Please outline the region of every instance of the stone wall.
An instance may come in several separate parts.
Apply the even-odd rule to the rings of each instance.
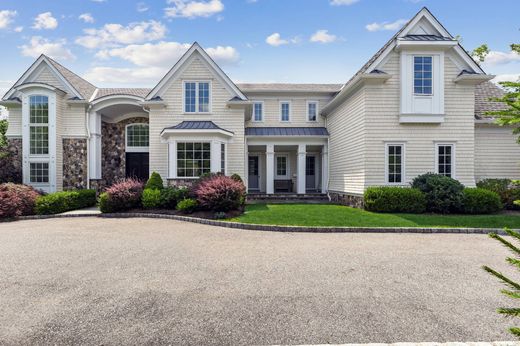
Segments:
[[[362,209],[364,208],[364,200],[363,196],[359,195],[350,194],[342,192],[339,192],[329,191],[329,195],[331,199],[331,202],[338,204],[349,206]]]
[[[125,164],[126,158],[125,145],[125,129],[126,125],[134,123],[148,123],[148,118],[137,117],[135,118],[129,118],[117,123],[112,123],[102,122],[102,177],[105,185],[109,186],[118,180],[126,177],[126,168]]]
[[[86,188],[87,186],[88,161],[87,152],[87,139],[83,138],[63,138],[63,189],[65,190]]]
[[[167,186],[174,187],[190,187],[198,180],[196,179],[167,179]]]
[[[8,145],[6,149],[0,150],[7,155],[1,157],[0,162],[3,167],[0,173],[0,183],[10,181],[8,182],[22,183],[23,177],[23,170],[22,165],[23,161],[22,140],[21,138],[8,138]]]

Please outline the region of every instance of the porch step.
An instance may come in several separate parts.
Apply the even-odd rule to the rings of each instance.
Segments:
[[[297,203],[301,202],[306,203],[326,203],[330,201],[326,194],[313,193],[309,194],[303,194],[281,193],[277,193],[275,194],[249,194],[247,197],[247,202],[252,204],[257,203],[264,203],[268,202],[279,203]]]

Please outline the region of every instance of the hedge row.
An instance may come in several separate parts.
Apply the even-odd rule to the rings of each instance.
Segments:
[[[520,181],[516,180],[516,181],[509,179],[485,179],[477,183],[477,187],[495,192],[499,195],[505,209],[514,210],[520,210],[520,204],[514,202],[520,200]]]
[[[36,199],[35,212],[40,215],[59,214],[67,211],[90,207],[96,205],[96,194],[95,190],[90,190],[87,189],[83,190],[79,190],[58,192],[40,196]]]

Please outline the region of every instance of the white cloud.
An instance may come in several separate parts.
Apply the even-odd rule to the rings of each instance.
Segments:
[[[366,29],[371,32],[380,31],[386,30],[395,31],[401,28],[402,26],[408,22],[408,20],[404,19],[400,19],[393,22],[386,22],[378,23],[376,22],[366,25]]]
[[[520,54],[517,53],[513,51],[508,52],[494,51],[490,51],[488,55],[486,57],[484,63],[487,65],[500,65],[507,64],[513,62],[520,62]]]
[[[149,8],[147,4],[143,2],[139,2],[138,4],[137,2],[136,8],[138,12],[145,12],[149,10]]]
[[[289,41],[285,39],[282,39],[280,34],[278,33],[274,33],[272,34],[266,38],[266,43],[267,43],[272,46],[279,47],[277,46],[285,45],[289,43]]]
[[[94,19],[90,13],[83,13],[77,18],[87,23],[94,23],[95,20]]]
[[[324,29],[316,31],[311,37],[310,40],[312,42],[326,43],[330,43],[333,42],[337,40],[337,36],[332,34],[328,34],[328,30],[322,30]]]
[[[1,11],[0,12],[0,29],[5,29],[12,23],[14,18],[17,14],[17,11],[3,10]]]
[[[23,31],[24,27],[22,26],[18,26],[13,30],[18,33]]]
[[[58,23],[57,19],[53,17],[51,12],[46,12],[38,15],[35,19],[32,28],[39,30],[45,29],[46,30],[52,30],[57,28],[58,24]]]
[[[41,54],[45,54],[53,58],[64,60],[72,60],[76,58],[69,49],[65,47],[67,41],[64,39],[59,39],[54,41],[38,36],[33,36],[28,44],[20,46],[21,51],[22,55],[35,58]]]
[[[331,0],[330,3],[331,5],[335,6],[339,6],[344,5],[348,6],[358,2],[360,0]]]
[[[514,82],[520,81],[520,73],[515,73],[517,74],[501,74],[496,76],[492,81],[492,82],[496,83],[503,82],[507,81]]]
[[[96,54],[96,58],[105,59],[116,57],[128,61],[138,66],[145,67],[169,67],[183,55],[188,50],[191,45],[187,43],[169,42],[162,41],[155,44],[149,43],[138,45],[130,45],[126,47],[102,50]],[[207,53],[219,64],[229,64],[236,63],[239,59],[239,55],[236,49],[230,46],[211,47],[206,49]]]
[[[207,1],[193,0],[168,0],[167,3],[173,6],[165,8],[165,14],[167,17],[171,17],[175,18],[179,17],[188,18],[205,17],[209,17],[215,14],[222,12],[224,9],[224,5],[221,0],[211,0]]]
[[[144,42],[158,40],[164,37],[167,29],[162,23],[153,20],[146,22],[132,23],[127,26],[124,26],[120,24],[106,24],[100,29],[84,29],[85,36],[78,37],[75,42],[80,45],[91,49],[95,48],[112,47],[121,44],[131,44]]]

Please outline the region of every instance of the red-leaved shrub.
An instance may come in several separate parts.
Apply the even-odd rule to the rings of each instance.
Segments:
[[[225,212],[239,209],[245,201],[245,188],[244,184],[229,177],[221,175],[216,175],[204,179],[194,186],[193,193],[202,208],[218,212]]]
[[[7,183],[3,184],[0,184],[0,218],[9,218],[34,214],[35,203],[37,198],[40,194],[30,186],[11,183]]]
[[[101,212],[114,212],[123,211],[139,207],[141,202],[141,198],[143,190],[143,183],[135,179],[130,178],[121,180],[105,190],[105,193],[101,194],[100,205]]]

